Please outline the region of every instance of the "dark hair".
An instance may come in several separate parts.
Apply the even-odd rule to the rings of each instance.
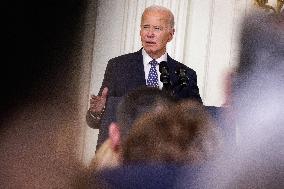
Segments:
[[[124,163],[141,162],[152,162],[198,163],[208,159],[211,155],[212,149],[217,148],[217,131],[215,134],[215,126],[209,115],[199,103],[194,101],[185,101],[175,105],[175,106],[169,109],[165,109],[159,112],[155,112],[155,114],[145,114],[135,121],[127,139],[123,146],[123,159]]]
[[[139,118],[144,113],[153,111],[154,109],[158,107],[165,108],[175,102],[175,99],[167,93],[156,88],[148,87],[141,87],[127,93],[122,99],[118,106],[116,115],[117,121],[118,125],[119,123],[122,139],[124,139],[131,127],[135,119]]]

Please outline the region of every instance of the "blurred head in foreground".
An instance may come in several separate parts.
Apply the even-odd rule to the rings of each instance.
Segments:
[[[43,6],[34,1],[24,2],[21,6],[14,4],[8,12],[14,12],[7,23],[11,23],[7,28],[12,32],[7,35],[9,43],[13,48],[8,50],[9,59],[1,71],[0,126],[0,188],[19,188],[23,189],[38,188],[76,188],[82,184],[77,179],[82,176],[79,144],[81,127],[79,115],[79,102],[81,90],[81,68],[83,64],[81,41],[83,37],[81,30],[83,22],[79,19],[85,16],[86,4],[81,1],[61,1],[57,3],[48,3]]]
[[[159,108],[152,112],[145,113],[135,120],[126,137],[121,143],[121,153],[120,155],[121,161],[116,168],[115,166],[102,167],[99,172],[93,172],[89,181],[90,186],[94,186],[99,183],[102,188],[173,188],[180,186],[179,181],[181,174],[189,170],[191,176],[187,175],[188,180],[194,179],[200,168],[209,159],[213,158],[221,142],[221,138],[217,129],[211,118],[203,108],[204,108],[199,102],[191,101],[185,101],[174,104],[169,108]]]
[[[95,157],[91,164],[90,169],[95,170],[93,169],[99,170],[103,168],[113,167],[122,164],[122,145],[128,136],[133,124],[135,120],[143,115],[143,114],[151,112],[156,112],[160,111],[164,109],[168,109],[175,101],[173,97],[155,88],[146,87],[142,87],[131,91],[124,96],[118,106],[117,111],[116,117],[117,121],[116,123],[113,122],[109,127],[109,136],[107,140],[103,143],[96,153]]]
[[[154,113],[148,113],[135,121],[127,139],[123,145],[123,161],[125,164],[132,163],[167,163],[190,164],[200,164],[213,156],[220,143],[219,133],[212,119],[200,103],[189,100],[187,101],[182,101],[176,104],[169,109]]]
[[[224,151],[217,160],[212,163],[214,168],[211,170],[205,170],[206,174],[202,175],[200,184],[206,185],[199,188],[283,188],[284,185],[283,180],[283,158],[284,150],[283,145],[284,132],[283,127],[284,121],[283,117],[284,71],[284,20],[283,13],[277,17],[266,13],[260,14],[255,13],[245,18],[242,26],[240,43],[241,51],[239,65],[232,84],[232,105],[236,126],[238,128],[237,143],[237,148],[232,149],[230,146],[226,146]]]

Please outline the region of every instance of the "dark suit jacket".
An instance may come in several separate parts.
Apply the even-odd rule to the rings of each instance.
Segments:
[[[108,87],[109,91],[109,96],[117,97],[121,97],[128,92],[141,86],[146,86],[144,67],[143,63],[142,48],[139,51],[114,58],[109,61],[105,73],[104,78],[99,94],[100,96],[104,87]],[[191,98],[196,100],[201,101],[199,93],[199,89],[197,85],[197,79],[196,72],[193,70],[173,59],[168,55],[167,59],[167,63],[169,68],[170,78],[174,86],[178,86],[178,75],[174,72],[181,68],[186,70],[186,73],[189,80],[188,86],[179,91],[179,87],[174,87],[175,92],[177,98]]]
[[[98,138],[98,142],[97,149],[103,141],[108,137],[108,127],[111,122],[116,120],[115,117],[116,107],[119,102],[119,98],[126,94],[128,92],[142,86],[146,86],[144,67],[143,63],[142,48],[138,51],[133,53],[123,55],[112,59],[108,62],[105,73],[101,88],[100,89],[99,94],[100,96],[104,87],[108,87],[108,99],[106,105],[106,109],[105,113],[102,118],[100,126],[100,130]],[[182,64],[168,56],[167,59],[168,69],[169,67],[170,78],[174,87],[175,95],[178,98],[189,98],[197,100],[202,102],[199,93],[199,89],[197,85],[197,77],[195,71]],[[188,86],[181,89],[178,85],[178,75],[174,72],[179,69],[185,69],[188,79],[189,79]],[[87,122],[90,127],[94,128],[98,128],[98,126],[92,123],[92,119],[87,113]]]

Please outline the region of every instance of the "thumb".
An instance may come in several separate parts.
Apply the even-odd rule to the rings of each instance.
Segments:
[[[105,87],[102,92],[102,97],[105,98],[107,97],[108,93],[108,89],[109,88]]]
[[[109,137],[111,141],[111,147],[113,151],[116,151],[118,148],[120,144],[120,132],[119,127],[117,123],[112,122],[109,127]]]

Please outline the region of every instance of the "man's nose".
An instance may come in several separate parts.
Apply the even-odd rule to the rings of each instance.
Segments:
[[[154,30],[152,28],[148,28],[150,29],[147,31],[147,37],[152,38],[155,36]]]

